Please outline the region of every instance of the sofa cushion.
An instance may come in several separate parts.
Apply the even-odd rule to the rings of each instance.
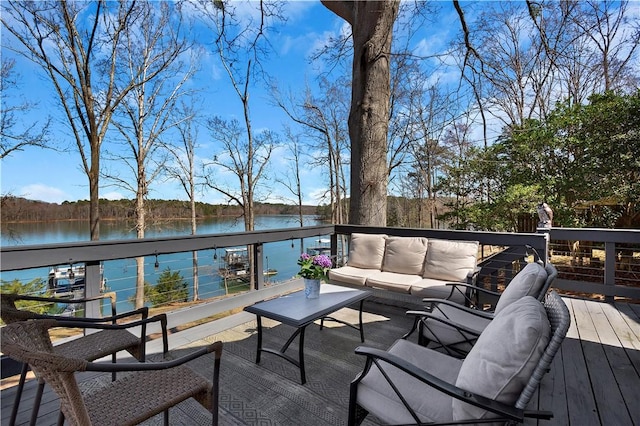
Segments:
[[[410,293],[415,296],[421,298],[426,298],[447,299],[460,304],[464,305],[465,299],[463,295],[458,291],[454,291],[453,295],[451,292],[452,286],[447,286],[445,282],[441,280],[427,278],[423,278],[412,285]]]
[[[337,268],[329,270],[328,277],[330,281],[338,284],[342,283],[347,284],[364,286],[366,279],[370,276],[380,272],[378,269],[365,269],[348,266]]]
[[[477,255],[479,242],[475,241],[459,241],[449,240],[429,239],[427,253],[425,259],[425,263],[423,277],[448,281],[460,282],[464,282],[469,273],[473,271],[477,264]]]
[[[392,272],[406,274],[421,275],[424,263],[428,239],[420,237],[388,237],[386,240],[382,270],[386,272]]]
[[[452,421],[452,398],[430,386],[425,385],[420,381],[392,366],[382,363],[384,369],[410,405],[416,412],[422,422],[441,422]],[[358,386],[357,400],[360,405],[374,415],[385,424],[415,424],[414,420],[406,409],[380,371],[374,364]],[[422,347],[406,340],[400,339],[393,344],[388,352],[397,356],[423,370],[449,383],[454,382],[460,368],[462,361],[436,351]]]
[[[368,287],[372,287],[385,289],[397,292],[410,293],[413,284],[420,281],[421,277],[418,275],[412,275],[389,272],[378,272],[380,273],[373,274],[367,277],[365,284]]]
[[[519,272],[515,276],[507,286],[500,296],[494,311],[497,314],[508,305],[525,296],[530,296],[537,297],[543,286],[547,277],[546,269],[539,263],[534,262],[528,264]]]
[[[384,254],[386,235],[380,234],[363,234],[355,233],[351,235],[349,247],[349,252],[347,264],[349,266],[367,269],[381,269]]]
[[[513,406],[524,388],[549,341],[551,332],[545,309],[539,301],[530,296],[525,296],[506,307],[488,324],[463,362],[455,385],[466,390]],[[478,407],[454,399],[453,404],[453,415],[455,420],[474,418],[489,418],[493,415]]]

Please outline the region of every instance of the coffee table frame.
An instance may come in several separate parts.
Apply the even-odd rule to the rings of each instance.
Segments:
[[[304,342],[305,330],[308,325],[319,319],[321,320],[320,329],[323,329],[325,319],[340,323],[360,331],[360,341],[364,343],[364,331],[362,321],[362,311],[364,299],[372,295],[370,291],[360,290],[329,284],[321,284],[320,295],[317,299],[306,299],[303,290],[252,305],[244,308],[245,311],[255,314],[257,318],[257,347],[256,364],[260,363],[262,352],[272,353],[285,359],[298,367],[300,371],[302,384],[306,384],[306,377],[304,359]],[[279,350],[262,346],[263,329],[262,324],[262,316],[296,328],[294,332]],[[332,312],[359,302],[359,326],[329,316]],[[298,352],[298,360],[287,354],[287,350],[294,340],[299,335]]]

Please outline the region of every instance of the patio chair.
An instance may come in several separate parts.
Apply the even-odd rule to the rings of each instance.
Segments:
[[[570,318],[568,309],[556,292],[552,290],[543,303],[530,296],[523,297],[502,310],[487,327],[464,360],[416,344],[403,339],[397,340],[388,351],[363,347],[356,348],[356,353],[367,356],[364,370],[351,382],[348,425],[359,425],[369,413],[385,424],[434,424],[523,423],[526,418],[549,419],[553,417],[552,411],[525,410],[543,376],[547,371],[569,328]]]
[[[470,282],[465,283],[459,282],[453,282],[445,284],[450,288],[449,294],[445,297],[437,298],[449,300],[455,303],[463,305],[470,308],[493,312],[496,304],[502,293],[499,291],[492,291],[478,285],[477,278]],[[533,254],[534,262],[544,266],[542,259],[536,249],[527,244],[524,253],[525,258]],[[546,288],[538,295],[542,298],[546,292]],[[482,267],[477,267],[479,272]],[[490,302],[491,306],[487,306]]]
[[[423,299],[429,306],[428,311],[408,311],[407,314],[415,317],[413,328],[403,338],[409,337],[418,328],[418,344],[443,351],[452,356],[463,357],[468,353],[482,332],[498,313],[514,302],[525,296],[532,296],[541,301],[557,276],[557,269],[549,262],[544,266],[536,262],[527,264],[513,279],[499,296],[494,312],[480,310],[464,306],[448,300],[430,299]],[[478,292],[491,292],[482,288],[477,288]]]
[[[163,346],[164,353],[168,352],[167,318],[164,314],[148,318],[148,307],[141,308],[121,314],[116,314],[116,295],[113,291],[96,296],[77,299],[33,296],[4,293],[0,295],[0,316],[5,324],[9,324],[30,319],[64,319],[73,328],[94,329],[99,328],[97,331],[55,346],[54,351],[60,355],[77,357],[90,361],[99,359],[108,355],[112,355],[112,361],[116,363],[116,352],[126,351],[140,361],[145,361],[146,326],[152,322],[159,322],[162,330]],[[98,318],[76,317],[62,317],[54,315],[36,313],[27,309],[18,309],[15,303],[19,301],[27,301],[62,304],[81,304],[104,299],[110,299],[111,315],[106,317]],[[23,363],[9,425],[14,426],[16,419],[29,365]],[[31,424],[35,424],[44,387],[44,382],[39,380],[32,411]],[[135,320],[124,324],[115,325],[119,321],[131,319]],[[139,336],[135,335],[131,330],[139,328]],[[111,379],[116,379],[114,371]]]
[[[74,322],[50,320],[21,321],[10,324],[0,330],[0,347],[2,352],[15,359],[30,365],[35,374],[51,386],[60,399],[61,410],[67,420],[73,425],[135,425],[164,411],[164,425],[169,425],[169,408],[192,397],[212,412],[212,425],[217,425],[218,419],[219,368],[222,351],[222,342],[217,342],[174,360],[158,362],[134,363],[104,363],[90,362],[81,358],[59,354],[52,345],[49,335],[50,328],[74,326]],[[81,392],[74,373],[84,371],[107,372],[133,372],[88,392]],[[209,381],[184,364],[208,353],[214,353],[213,366],[213,380]]]

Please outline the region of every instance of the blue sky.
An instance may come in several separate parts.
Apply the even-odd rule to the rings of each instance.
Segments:
[[[1,193],[57,203],[89,198],[88,180],[80,166],[80,157],[67,128],[60,124],[62,113],[51,84],[38,66],[12,53],[7,47],[14,43],[3,30],[2,35],[2,55],[6,58],[16,58],[16,68],[20,75],[19,96],[16,91],[2,94],[4,102],[20,99],[38,104],[23,118],[26,123],[41,120],[50,113],[55,121],[51,139],[58,147],[58,151],[29,148],[5,158],[1,165]],[[316,1],[295,1],[286,3],[285,13],[289,20],[267,36],[276,50],[265,62],[265,68],[284,90],[302,91],[307,83],[312,86],[324,64],[320,62],[310,63],[309,56],[330,37],[334,37],[345,28],[345,22]],[[207,89],[204,106],[208,115],[220,115],[225,118],[242,118],[241,105],[226,76],[210,49],[201,59],[201,69],[197,78]],[[291,123],[281,111],[270,102],[268,90],[262,86],[252,87],[250,104],[253,129],[269,129],[281,133],[283,123]],[[413,40],[425,52],[446,48],[446,43],[460,26],[454,13],[443,13],[438,24],[426,29],[424,35]],[[328,183],[321,170],[304,164],[302,178],[304,202],[311,204],[327,202],[318,197],[326,191]],[[269,171],[269,186],[271,191],[267,199],[275,202],[292,195],[275,183],[279,173],[287,168],[286,154],[280,149],[274,153]],[[157,181],[151,185],[149,197],[161,199],[186,199],[186,195],[174,181]],[[101,179],[100,198],[134,198],[134,194]],[[215,147],[211,147],[210,136],[203,128],[199,133],[202,148],[197,154],[204,158],[214,154]],[[215,203],[224,201],[220,195],[210,189],[197,197],[199,201]],[[103,161],[103,165],[113,170],[124,169],[120,163]],[[108,139],[102,147],[108,148]],[[450,1],[442,4],[450,7]]]

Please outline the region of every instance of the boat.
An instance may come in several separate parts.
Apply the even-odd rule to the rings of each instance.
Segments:
[[[225,249],[225,253],[222,258],[223,264],[219,269],[219,275],[226,279],[235,279],[243,281],[248,281],[250,268],[248,252],[246,247],[241,247],[239,248],[229,248]],[[277,275],[277,270],[269,268],[263,271],[263,275],[267,277]]]
[[[263,273],[264,276],[270,276],[277,275],[277,270],[273,269],[266,269],[268,270],[264,270]]]
[[[52,292],[54,296],[59,297],[71,296],[76,297],[80,297],[84,294],[85,284],[85,265],[77,265],[75,266],[58,266],[51,268],[48,274],[47,282],[48,290]],[[103,269],[101,265],[100,271],[101,277],[101,292],[105,291],[106,284],[106,280],[103,276]]]
[[[331,255],[330,239],[325,239],[319,238],[321,239],[316,240],[314,245],[306,248],[306,253],[312,256],[318,255],[322,254],[330,257]]]

